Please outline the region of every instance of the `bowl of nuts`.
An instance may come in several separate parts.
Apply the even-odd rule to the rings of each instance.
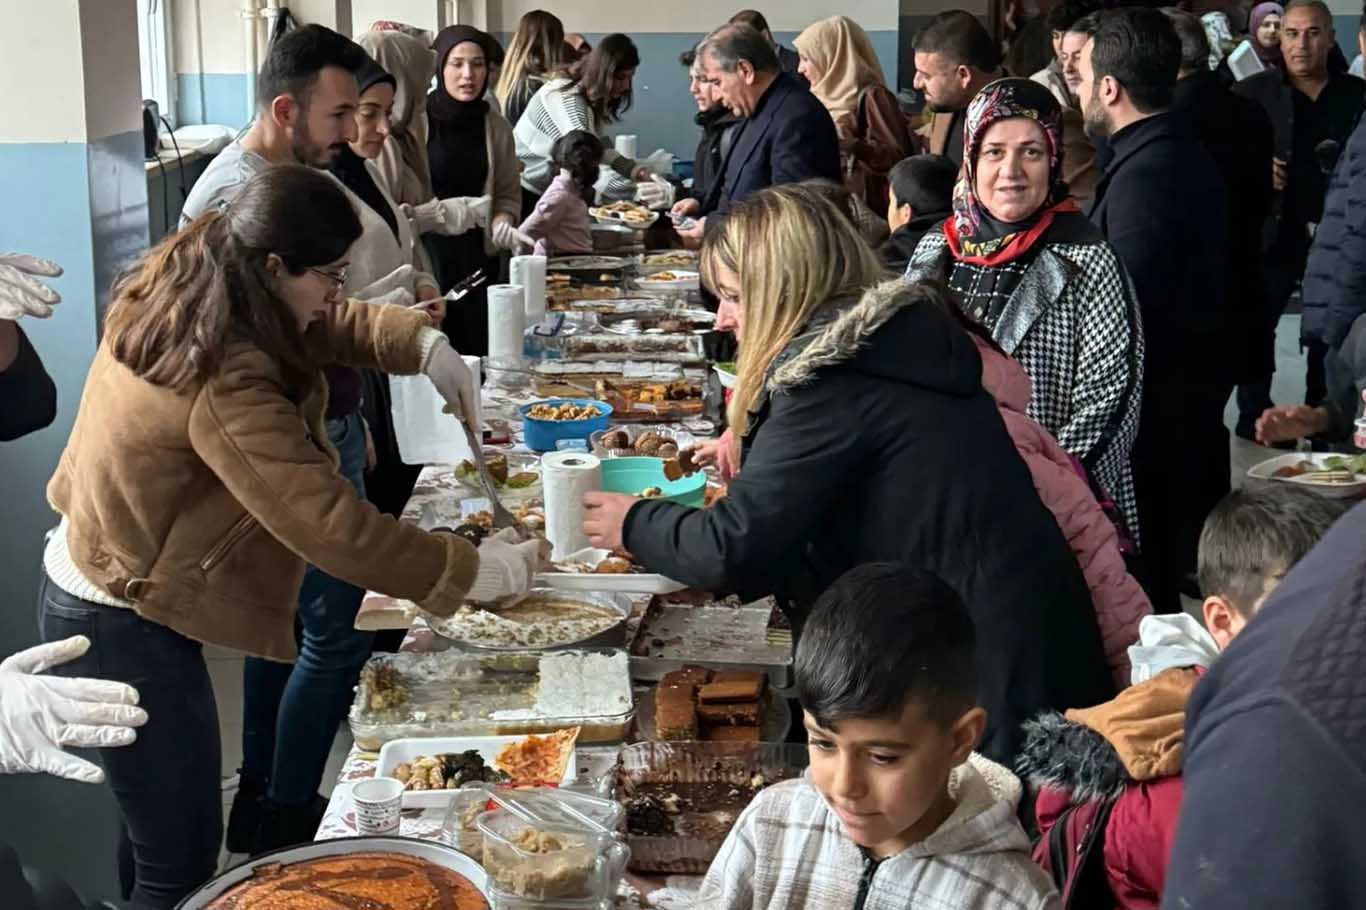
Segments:
[[[560,440],[587,440],[594,431],[607,429],[613,409],[608,403],[589,399],[554,398],[525,405],[518,409],[524,421],[523,428],[524,442],[529,449],[542,453],[555,451]]]

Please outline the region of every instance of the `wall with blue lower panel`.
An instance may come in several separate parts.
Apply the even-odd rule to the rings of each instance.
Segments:
[[[58,261],[66,273],[50,282],[63,298],[50,319],[21,321],[58,389],[58,414],[53,426],[17,441],[0,445],[0,467],[4,545],[0,547],[0,655],[37,642],[37,599],[44,535],[58,520],[46,503],[45,490],[69,435],[96,343],[98,314],[110,274],[147,243],[146,188],[142,173],[140,133],[127,133],[90,142],[0,143],[0,249],[23,251]],[[0,776],[0,839],[46,870],[60,873],[89,899],[109,899],[118,894],[112,851],[118,837],[113,800],[109,790],[38,775]]]
[[[662,147],[685,161],[693,158],[699,134],[693,120],[697,108],[687,90],[687,73],[677,60],[681,53],[695,46],[705,35],[700,32],[640,33],[632,35],[643,60],[636,77],[634,105],[622,122],[609,128],[611,134],[633,133],[638,135],[641,155]],[[180,124],[219,123],[238,129],[250,120],[245,95],[247,78],[242,74],[208,73],[182,73],[177,75],[177,117]],[[881,61],[890,86],[897,88],[898,42],[896,30],[870,31],[869,36]],[[790,48],[797,32],[780,32],[776,38]],[[591,32],[587,37],[595,44],[603,35]],[[512,35],[500,34],[499,38],[506,46]]]

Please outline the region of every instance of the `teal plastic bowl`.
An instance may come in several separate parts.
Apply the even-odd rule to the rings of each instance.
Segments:
[[[658,487],[664,492],[662,499],[688,506],[701,508],[704,504],[706,477],[701,471],[672,482],[668,481],[663,472],[663,459],[648,457],[625,457],[604,459],[601,467],[603,491],[637,496],[643,491],[651,487]]]

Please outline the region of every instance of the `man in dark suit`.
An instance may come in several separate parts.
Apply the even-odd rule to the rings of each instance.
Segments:
[[[1157,612],[1179,612],[1182,583],[1194,570],[1199,533],[1205,516],[1229,487],[1229,450],[1221,416],[1232,387],[1221,361],[1227,333],[1228,226],[1223,181],[1213,160],[1183,116],[1170,113],[1181,57],[1180,43],[1168,18],[1155,9],[1120,9],[1104,17],[1082,53],[1079,95],[1088,132],[1108,139],[1113,156],[1098,185],[1089,215],[1119,255],[1133,281],[1142,316],[1146,345],[1143,407],[1133,457],[1146,581]]]
[[[726,25],[709,35],[699,47],[697,59],[705,77],[716,86],[725,105],[744,120],[727,159],[717,211],[722,213],[754,192],[772,186],[818,178],[840,181],[839,142],[830,112],[800,83],[781,70],[774,48],[761,33],[746,25]],[[693,229],[679,233],[699,240],[706,223],[703,217]]]
[[[778,43],[764,15],[757,10],[747,9],[736,13],[728,22],[733,25],[748,25],[761,33],[775,49],[782,71],[795,77],[804,85],[809,87],[808,80],[798,72],[800,57],[797,52]]]

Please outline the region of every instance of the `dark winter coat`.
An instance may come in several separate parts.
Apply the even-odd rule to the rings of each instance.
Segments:
[[[775,361],[743,442],[742,467],[726,497],[705,511],[663,502],[640,502],[627,515],[624,543],[643,565],[701,590],[778,595],[797,626],[816,598],[845,571],[865,562],[901,561],[936,572],[963,596],[977,625],[980,702],[990,716],[981,752],[998,761],[1012,759],[1021,741],[1021,724],[1045,705],[1057,708],[1097,703],[1113,692],[1087,585],[1062,533],[1042,502],[989,394],[981,386],[982,365],[973,342],[924,285],[895,281],[870,289],[862,298],[831,303]]]
[[[926,233],[941,226],[950,215],[949,211],[937,211],[924,214],[916,214],[910,221],[893,231],[879,249],[879,255],[889,270],[898,274],[904,274],[915,252],[917,246]]]
[[[1215,161],[1183,119],[1170,113],[1155,115],[1125,127],[1110,139],[1113,156],[1098,186],[1088,215],[1118,254],[1134,284],[1142,317],[1146,351],[1145,388],[1150,391],[1167,383],[1173,372],[1186,370],[1195,354],[1207,360],[1212,352],[1202,346],[1226,329],[1228,257],[1225,191]]]
[[[703,131],[694,158],[693,186],[689,196],[698,200],[701,206],[701,214],[705,216],[715,210],[719,202],[723,185],[723,176],[728,155],[733,147],[740,128],[741,119],[722,106],[713,110],[699,113],[694,120]]]
[[[1366,865],[1361,860],[1366,832],[1366,668],[1366,562],[1361,559],[1361,541],[1366,538],[1366,507],[1357,506],[1333,527],[1314,550],[1300,561],[1195,688],[1187,708],[1181,817],[1161,905],[1165,910],[1240,910],[1366,907]]]
[[[11,441],[50,425],[56,416],[56,387],[23,330],[18,328],[18,349],[16,357],[9,367],[0,372],[0,441]]]
[[[1274,195],[1271,179],[1274,139],[1272,123],[1261,106],[1228,90],[1213,71],[1201,71],[1177,81],[1172,112],[1185,118],[1211,156],[1223,180],[1227,208],[1228,270],[1226,283],[1231,335],[1227,347],[1234,382],[1250,381],[1270,371],[1274,364],[1255,363],[1256,339],[1262,327],[1266,303],[1262,267],[1262,227],[1272,211]]]
[[[724,180],[718,210],[723,212],[755,192],[771,186],[819,178],[841,181],[839,144],[834,123],[828,111],[796,77],[781,72],[760,100],[754,112],[743,124],[725,167]]]
[[[1366,312],[1366,226],[1362,221],[1362,213],[1366,211],[1366,126],[1366,122],[1358,124],[1351,134],[1331,176],[1322,215],[1311,246],[1302,286],[1303,309],[1302,336],[1320,339],[1331,346],[1341,346],[1356,319]]]

